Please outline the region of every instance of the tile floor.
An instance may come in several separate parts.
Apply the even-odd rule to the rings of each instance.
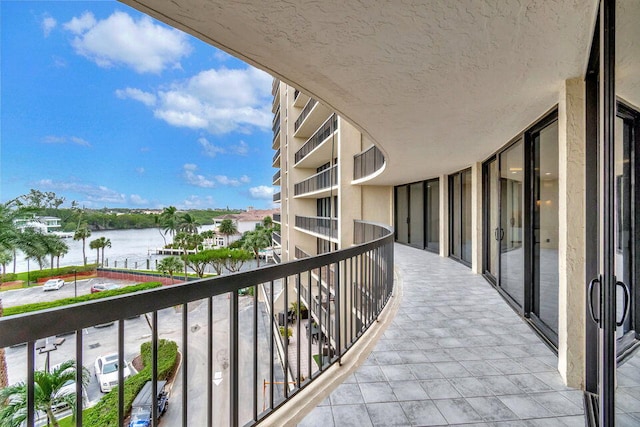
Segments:
[[[452,260],[402,245],[395,245],[396,270],[403,284],[403,294],[399,311],[367,360],[321,404],[314,409],[299,425],[304,426],[405,426],[450,425],[505,426],[584,426],[582,391],[564,387],[556,368],[557,358],[552,352],[504,301],[482,276],[473,274],[470,269]],[[627,371],[630,377],[620,381],[618,425],[640,425],[640,401],[640,356],[620,368]]]

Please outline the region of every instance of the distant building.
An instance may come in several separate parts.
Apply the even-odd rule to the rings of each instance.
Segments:
[[[228,243],[231,243],[240,239],[240,238],[244,232],[255,230],[256,225],[261,224],[266,217],[270,217],[272,218],[280,212],[279,208],[261,210],[250,207],[247,211],[236,214],[228,214],[214,218],[214,226],[217,230],[223,220],[228,219],[232,220],[238,231],[237,235],[229,236]],[[215,245],[222,247],[227,244],[227,240],[226,236],[217,234]]]

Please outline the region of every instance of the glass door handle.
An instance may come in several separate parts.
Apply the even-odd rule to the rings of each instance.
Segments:
[[[623,311],[622,317],[620,321],[615,323],[618,327],[622,326],[624,322],[625,321],[629,311],[630,293],[628,286],[625,283],[618,281],[616,283],[617,288],[618,286],[622,287],[624,296]]]
[[[600,318],[595,315],[593,304],[593,292],[596,282],[599,286],[600,282],[600,278],[595,278],[590,281],[588,288],[588,301],[587,301],[591,318],[596,324],[600,325]],[[600,313],[600,309],[598,309],[598,316]]]

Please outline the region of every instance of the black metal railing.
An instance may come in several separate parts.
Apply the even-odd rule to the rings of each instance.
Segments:
[[[335,165],[330,168],[322,171],[310,177],[299,183],[296,183],[294,187],[294,195],[300,195],[317,191],[330,188],[337,185],[337,165]]]
[[[279,79],[274,78],[272,84],[272,90],[271,92],[272,96],[275,96],[276,93],[278,88],[279,88],[279,83],[280,83]]]
[[[337,231],[338,223],[336,218],[322,217],[313,217],[301,216],[295,215],[295,226],[305,230],[310,231],[325,236],[333,238],[337,238]]]
[[[275,213],[277,214],[273,214],[273,221],[276,222],[280,223],[281,221],[281,214],[279,213]]]
[[[277,263],[281,263],[281,255],[275,251],[274,250],[273,255],[274,261]]]
[[[325,121],[318,129],[295,154],[295,163],[299,162],[317,147],[338,129],[338,122],[337,115],[333,114],[330,118]]]
[[[375,146],[371,146],[370,148],[354,156],[354,181],[372,174],[377,171],[383,166],[385,161],[383,153]]]
[[[273,163],[275,163],[278,158],[279,157],[281,153],[281,149],[279,147],[274,154],[273,157]]]
[[[281,175],[281,170],[279,169],[273,176],[272,182],[274,183],[278,181],[280,179]]]
[[[274,122],[272,126],[272,129],[274,137],[275,137],[280,130],[280,115],[279,111],[278,111],[275,117]]]
[[[294,132],[296,132],[297,131],[299,127],[317,103],[316,99],[310,98],[309,100],[301,112],[294,124]]]
[[[276,201],[280,201],[281,199],[281,192],[277,192],[273,194],[273,199],[274,203]]]
[[[295,89],[294,92],[294,103],[296,99],[297,100],[298,97],[300,93],[301,92],[297,89]]]
[[[280,234],[276,232],[272,232],[272,238],[273,242],[279,244],[277,245],[281,245],[281,238]]]
[[[212,425],[214,418],[216,424],[233,426],[258,424],[324,373],[330,365],[338,361],[376,320],[390,298],[393,284],[393,234],[391,228],[385,227],[375,234],[384,237],[342,250],[286,263],[128,294],[0,318],[0,348],[5,348],[11,384],[23,382],[27,385],[23,411],[26,427],[47,424],[46,416],[35,407],[37,367],[44,366],[45,360],[72,360],[79,366],[91,366],[96,355],[114,353],[121,368],[139,353],[138,346],[145,341],[151,342],[148,366],[138,375],[159,378],[162,338],[176,341],[179,353],[180,366],[173,381],[170,409],[165,417],[172,416],[171,425]],[[124,369],[120,368],[112,406],[102,405],[100,416],[114,415],[114,425],[123,425],[128,415],[126,410],[136,393],[135,384],[143,385],[140,381],[125,381]],[[288,309],[293,301],[301,308],[302,285],[307,288],[308,300],[317,300],[321,310],[306,317]],[[335,271],[332,296],[322,286],[311,288],[313,272],[328,269]],[[96,415],[83,412],[83,399],[76,399],[76,426],[81,426]],[[86,387],[90,401],[102,398],[96,383]],[[77,369],[75,395],[83,393],[83,370]],[[152,425],[158,425],[158,402],[152,398]],[[50,346],[40,347],[39,341],[62,335],[60,339],[51,339]],[[152,380],[152,395],[158,394],[158,383]],[[284,297],[276,302],[275,293]],[[56,344],[58,350],[48,353]]]

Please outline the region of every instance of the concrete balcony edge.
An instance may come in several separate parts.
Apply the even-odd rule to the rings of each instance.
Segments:
[[[309,385],[302,390],[257,426],[295,426],[300,422],[317,406],[325,399],[357,369],[368,357],[373,350],[377,343],[397,314],[402,298],[403,283],[402,278],[398,271],[394,269],[394,285],[391,297],[386,306],[380,314],[377,322],[368,329],[356,343],[342,358],[340,363],[334,363]]]

